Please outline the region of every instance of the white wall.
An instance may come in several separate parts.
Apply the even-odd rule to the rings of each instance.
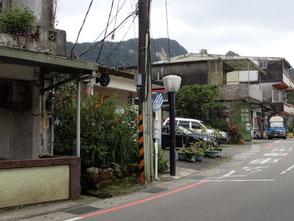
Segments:
[[[239,78],[240,82],[254,82],[258,81],[258,72],[256,71],[239,71]]]

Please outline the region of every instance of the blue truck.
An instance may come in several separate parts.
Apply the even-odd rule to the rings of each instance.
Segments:
[[[287,130],[285,125],[284,118],[280,116],[274,116],[269,119],[269,126],[267,128],[267,135],[268,139],[278,138],[282,138],[286,139],[287,137]]]

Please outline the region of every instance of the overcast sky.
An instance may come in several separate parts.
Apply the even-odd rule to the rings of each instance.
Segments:
[[[168,14],[169,34],[170,38],[177,41],[191,53],[197,53],[202,49],[207,49],[208,53],[217,54],[224,54],[231,50],[241,55],[248,56],[261,56],[284,57],[294,66],[294,0],[177,0],[167,0],[168,8]],[[76,38],[91,0],[59,0],[58,12],[57,16],[58,24],[57,28],[67,31],[67,40],[74,42]],[[110,0],[94,0],[93,4],[80,37],[79,42],[93,42],[105,29],[112,1]],[[151,38],[167,37],[165,5],[165,0],[152,1],[151,14]],[[113,23],[108,27],[109,32],[117,25],[136,8],[137,0],[116,0],[115,1],[112,14],[112,19],[117,11],[118,5],[121,6],[124,1],[125,3],[118,15],[117,19],[113,19]],[[128,33],[124,39],[134,38],[138,36],[137,25],[137,18],[134,23],[136,26],[132,25],[132,18],[113,36],[115,41],[121,41],[129,28]],[[103,34],[97,39],[100,40],[103,38]]]

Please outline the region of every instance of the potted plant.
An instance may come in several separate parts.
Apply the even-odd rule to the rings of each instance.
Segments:
[[[196,160],[196,156],[198,152],[196,148],[195,148],[193,144],[190,144],[190,145],[189,149],[186,149],[185,152],[186,156],[186,160],[190,162],[194,162]]]
[[[196,155],[196,161],[201,162],[203,160],[204,154],[204,150],[203,149],[199,149],[197,154]]]
[[[187,157],[185,152],[185,148],[184,144],[180,150],[179,148],[178,155],[178,160],[181,161],[185,161]]]
[[[216,158],[218,153],[218,151],[214,150],[214,147],[212,146],[206,150],[205,153],[207,157],[212,158]]]
[[[216,149],[215,147],[215,151],[217,151],[217,157],[220,157],[223,149],[221,147],[217,147]]]

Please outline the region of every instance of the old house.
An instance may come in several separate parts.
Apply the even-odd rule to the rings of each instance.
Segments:
[[[246,126],[246,131],[245,138],[250,141],[251,137],[251,124],[250,119],[251,110],[259,109],[262,102],[261,77],[266,72],[248,58],[235,58],[210,56],[205,49],[199,54],[188,54],[175,57],[170,59],[170,61],[160,61],[153,64],[152,67],[153,78],[159,79],[163,76],[170,74],[175,74],[182,77],[182,85],[202,84],[217,85],[219,86],[223,93],[223,99],[227,107],[227,116],[231,115],[230,110],[230,106],[234,103],[238,108],[238,113],[236,117],[244,122]],[[237,76],[240,73],[245,80],[241,83],[240,83]],[[252,79],[251,75],[252,70],[258,75]],[[237,79],[238,85],[233,79]]]
[[[54,88],[69,81],[76,81],[79,87],[79,81],[94,77],[98,71],[98,64],[72,60],[65,57],[65,32],[54,28],[53,23],[53,1],[23,0],[2,0],[0,6],[6,8],[24,5],[33,11],[37,18],[37,29],[33,36],[0,33],[0,152],[0,208],[44,202],[78,198],[80,194],[80,158],[38,158],[45,153],[52,153],[53,127],[52,107],[54,98]],[[65,74],[69,77],[62,82],[55,82],[56,77]]]

